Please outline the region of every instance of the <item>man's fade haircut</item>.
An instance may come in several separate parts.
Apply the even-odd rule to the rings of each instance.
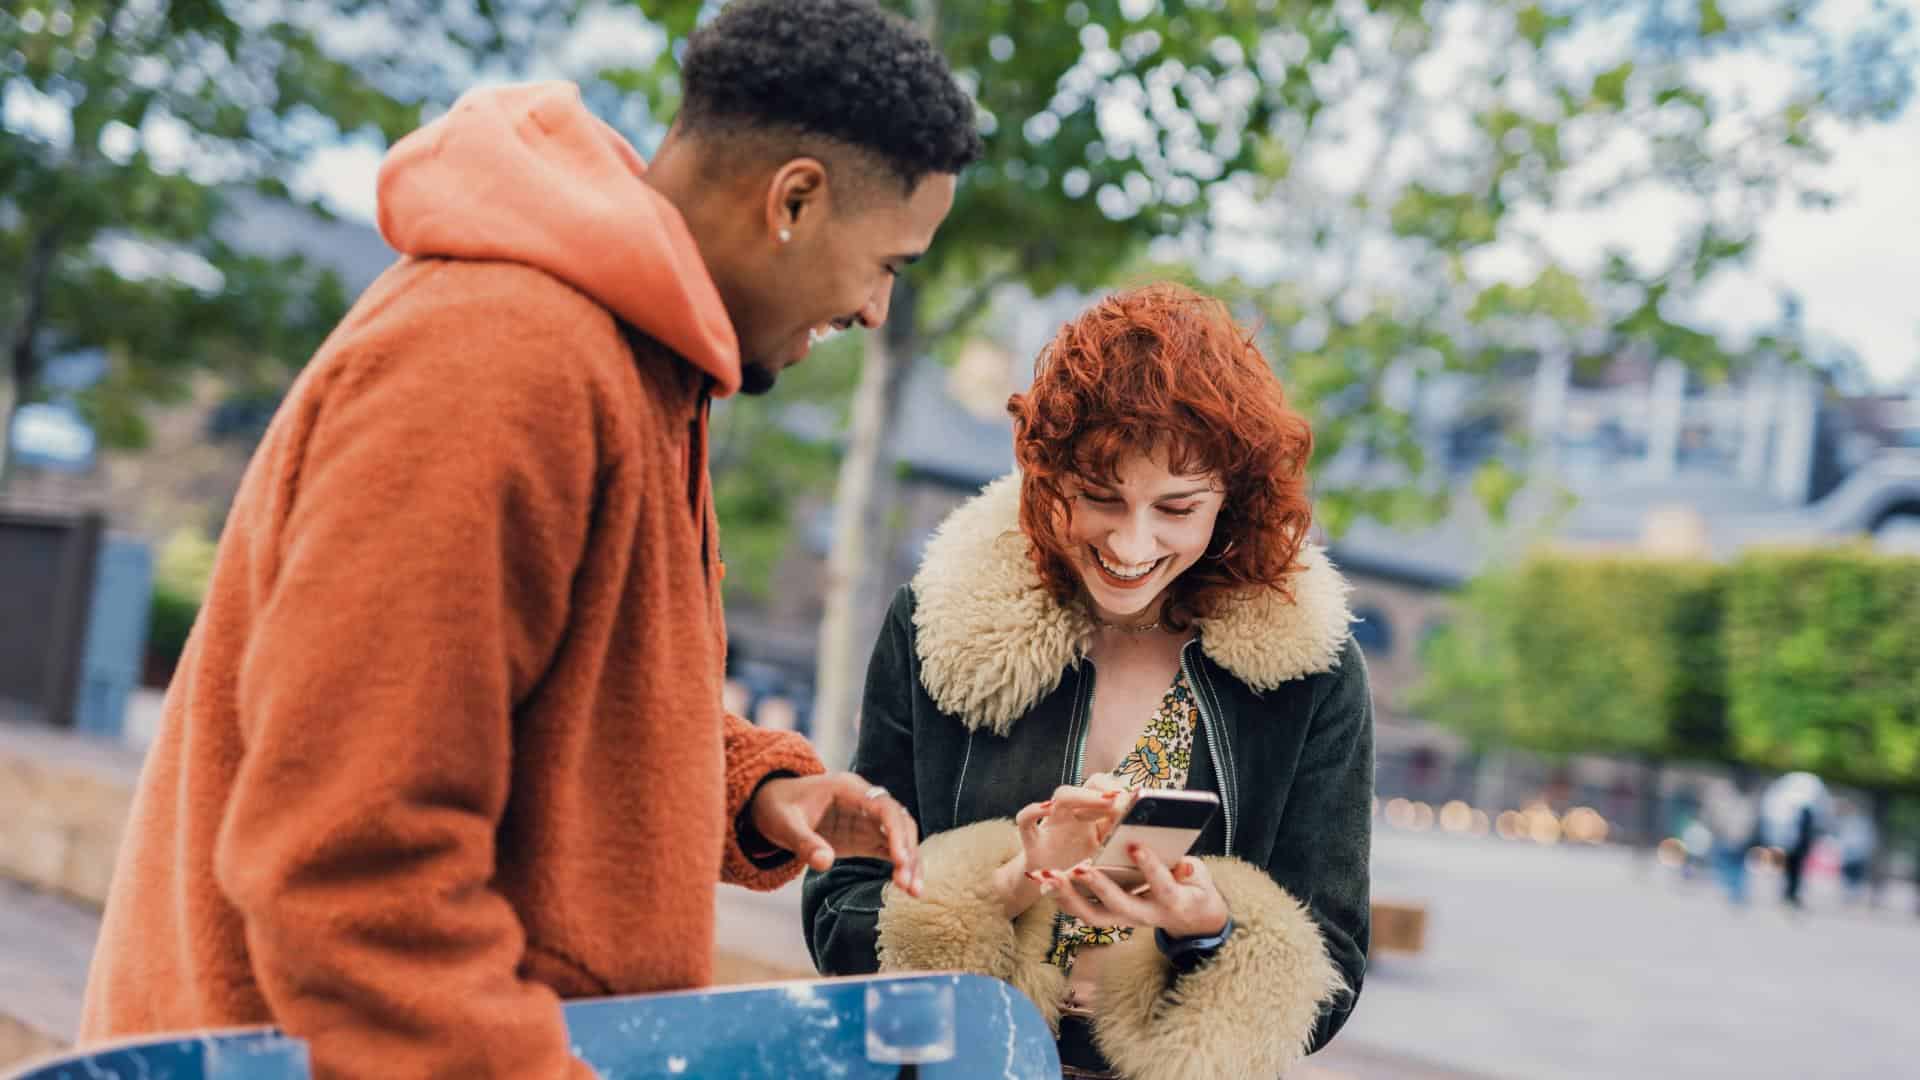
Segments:
[[[983,155],[972,102],[954,79],[943,57],[914,26],[867,0],[736,0],[690,38],[682,61],[683,103],[675,124],[691,136],[821,138],[864,151],[894,177],[908,195],[930,173],[956,174]]]

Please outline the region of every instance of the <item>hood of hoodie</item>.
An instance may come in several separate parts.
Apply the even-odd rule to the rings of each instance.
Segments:
[[[738,390],[741,374],[736,333],[684,220],[675,207],[643,180],[646,165],[628,141],[586,109],[577,86],[562,81],[485,88],[464,94],[446,115],[399,140],[381,166],[378,183],[378,228],[388,243],[404,255],[511,261],[541,269],[584,293],[632,326],[668,347],[711,376],[721,397]]]

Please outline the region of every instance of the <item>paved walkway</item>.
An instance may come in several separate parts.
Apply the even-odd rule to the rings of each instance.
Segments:
[[[1706,882],[1685,882],[1621,850],[1557,848],[1382,830],[1376,841],[1376,896],[1424,899],[1431,908],[1425,954],[1376,961],[1355,1017],[1340,1038],[1295,1075],[1295,1080],[1609,1080],[1627,1077],[1876,1080],[1912,1074],[1920,1045],[1920,927],[1910,894],[1898,894],[1881,913],[1843,909],[1831,888],[1815,884],[1809,913],[1791,917],[1771,903],[1773,881],[1756,879],[1754,907],[1733,912]],[[72,1030],[95,930],[95,915],[76,905],[0,880],[0,1009],[54,1033]],[[769,895],[721,889],[716,979],[735,983],[807,976],[811,968],[799,933],[797,886]]]
[[[1776,906],[1777,878],[1755,879],[1753,907],[1733,911],[1708,881],[1689,881],[1619,849],[1558,847],[1382,830],[1376,839],[1375,896],[1424,898],[1432,907],[1425,955],[1379,961],[1370,974],[1356,1015],[1340,1039],[1510,1080],[1618,1080],[1631,1077],[1872,1080],[1920,1074],[1920,928],[1910,892],[1901,891],[1879,912],[1844,909],[1829,882],[1815,884],[1806,915],[1795,917]]]
[[[0,1054],[0,1067],[8,1060],[48,1049],[53,1042],[67,1042],[78,1023],[87,970],[98,928],[98,914],[77,904],[0,878],[0,1018],[11,1031]]]

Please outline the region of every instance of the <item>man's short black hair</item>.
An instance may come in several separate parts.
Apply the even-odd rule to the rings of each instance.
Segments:
[[[676,125],[690,134],[791,134],[825,137],[869,152],[888,168],[909,192],[929,173],[956,173],[980,157],[983,147],[975,130],[973,104],[954,79],[943,57],[915,27],[866,0],[736,0],[690,38],[682,64],[684,99]]]

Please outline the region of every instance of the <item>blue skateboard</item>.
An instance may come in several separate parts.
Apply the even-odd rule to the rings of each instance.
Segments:
[[[854,1080],[917,1076],[934,1080],[982,1077],[1057,1078],[1061,1073],[1053,1036],[1031,1002],[1006,983],[978,975],[929,974],[801,981],[568,1002],[563,1009],[575,1052],[607,1080],[660,1077],[735,1078],[833,1077]],[[40,1062],[10,1076],[17,1080],[310,1080],[305,1044],[270,1028],[247,1028],[124,1042]]]

